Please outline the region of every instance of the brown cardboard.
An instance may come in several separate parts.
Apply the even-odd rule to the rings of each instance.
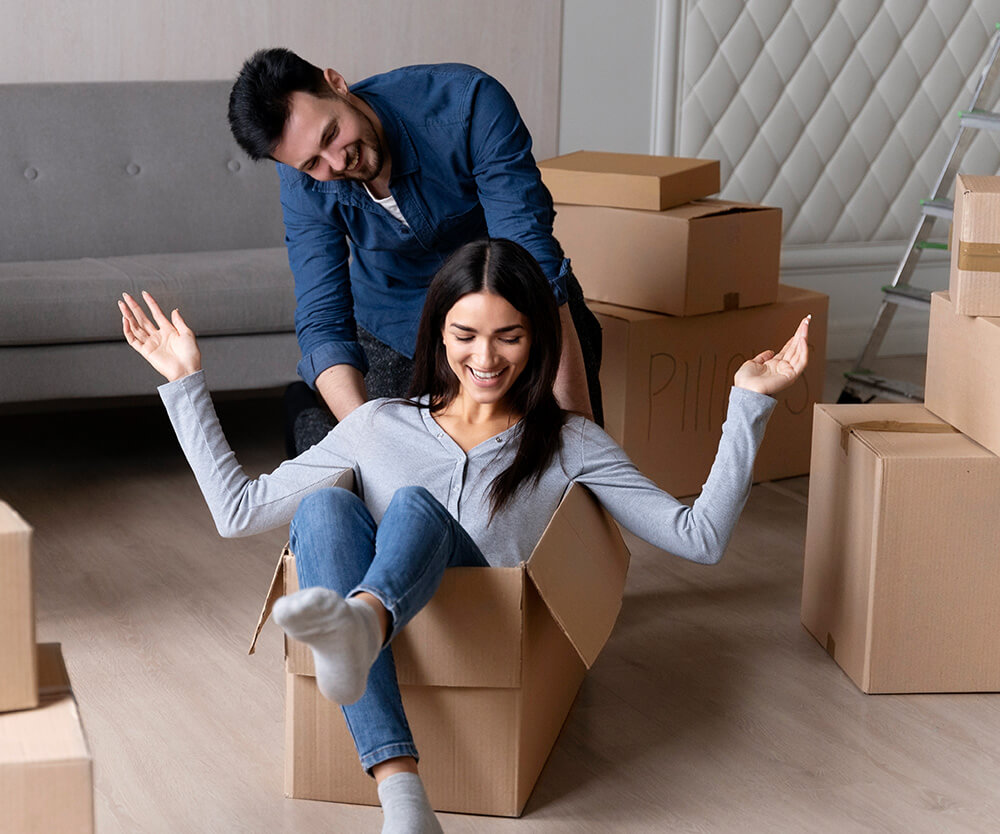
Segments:
[[[932,293],[925,386],[925,404],[928,409],[994,453],[1000,455],[1000,317],[974,317],[955,314],[955,307],[948,293]]]
[[[41,699],[38,708],[0,715],[0,830],[20,834],[91,834],[94,830],[92,762],[62,657],[59,644],[42,644],[37,647]]]
[[[949,291],[956,314],[973,316],[1000,316],[1000,176],[979,176],[959,174],[956,179],[953,220],[951,236],[951,263]]]
[[[805,474],[809,471],[811,407],[823,393],[828,296],[812,291],[781,285],[776,304],[694,317],[675,317],[599,303],[590,303],[604,330],[601,381],[605,410],[605,428],[643,472],[664,489],[677,497],[698,493],[709,472],[718,447],[733,376],[743,361],[768,348],[780,349],[806,314],[813,314],[809,335],[810,359],[804,375],[790,388],[780,394],[754,468],[755,482]]]
[[[542,161],[538,165],[543,182],[550,192],[554,202],[560,203],[642,209],[659,211],[717,193],[720,188],[720,163],[716,160],[589,151],[579,151]]]
[[[1000,689],[1000,655],[996,650],[996,635],[1000,627],[1000,513],[1000,458],[948,426],[919,404],[874,404],[870,405],[817,405],[815,414],[801,614],[802,622],[862,691],[870,693],[993,691]],[[884,420],[907,424],[902,431],[870,430],[861,425]]]
[[[38,686],[36,662],[35,623],[31,562],[31,545],[32,529],[15,510],[0,500],[0,712],[36,707],[38,703]]]
[[[554,231],[588,299],[678,316],[687,316],[773,303],[778,291],[782,224],[780,208],[720,200],[700,200],[661,212],[557,204]]]
[[[620,607],[629,555],[613,522],[584,488],[570,488],[528,561],[515,568],[450,568],[433,599],[398,636],[392,646],[405,709],[421,758],[421,774],[432,804],[438,810],[513,816],[520,814],[557,737],[585,673],[608,638]],[[309,649],[286,638],[286,794],[293,797],[377,805],[374,783],[361,769],[338,707],[323,699],[316,688]],[[276,577],[283,593],[297,590],[294,556],[285,549]],[[272,587],[266,608],[277,595]]]

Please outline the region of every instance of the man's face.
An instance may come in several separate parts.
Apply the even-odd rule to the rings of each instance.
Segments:
[[[323,97],[296,91],[289,98],[289,114],[281,137],[272,154],[274,159],[304,172],[317,181],[348,179],[369,183],[377,178],[383,167],[385,154],[372,120],[345,97],[335,92]]]

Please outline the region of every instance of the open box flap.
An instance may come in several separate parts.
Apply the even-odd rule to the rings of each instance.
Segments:
[[[270,616],[274,602],[284,594],[284,567],[286,555],[290,552],[287,544],[286,544],[278,561],[255,629],[253,633],[248,653],[252,655],[255,651],[256,644],[263,627]],[[345,470],[337,478],[333,486],[353,490],[354,486],[354,475],[353,470]]]
[[[611,633],[620,610],[629,560],[629,553],[615,523],[586,488],[575,484],[568,490],[527,563],[527,571],[549,610],[588,668],[592,666]]]

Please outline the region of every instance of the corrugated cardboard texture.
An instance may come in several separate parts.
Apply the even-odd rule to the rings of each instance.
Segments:
[[[696,315],[772,303],[777,299],[781,237],[781,209],[719,200],[701,200],[660,212],[654,212],[587,206],[557,205],[554,230],[588,299],[678,316]]]
[[[948,293],[932,293],[925,386],[925,405],[930,410],[994,453],[1000,455],[1000,317],[974,317],[958,315]]]
[[[75,701],[71,691],[58,644],[39,645],[39,681],[44,693],[38,708],[0,715],[0,830],[20,834],[91,834],[94,830],[93,794],[91,761]]]
[[[629,556],[617,528],[585,488],[571,487],[524,568],[451,568],[430,603],[401,633],[392,645],[405,709],[421,758],[421,773],[433,806],[439,810],[514,816],[521,812],[564,722],[586,670],[608,638],[620,607]],[[309,649],[286,640],[286,793],[291,797],[376,804],[374,785],[362,772],[338,707],[323,699],[315,685]],[[296,589],[294,557],[285,553],[283,581],[288,592]]]
[[[960,433],[926,432],[919,426],[941,422],[924,407],[915,404],[821,405],[816,407],[802,602],[802,622],[864,692],[994,691],[1000,688],[1000,657],[995,649],[995,636],[1000,626],[1000,513],[1000,459]],[[915,424],[913,432],[855,430],[850,433],[845,449],[840,442],[844,425],[875,420],[891,420]]]
[[[630,555],[614,523],[589,491],[573,484],[543,534],[527,565],[528,572],[553,616],[572,643],[588,668],[593,664],[610,635],[620,610]]]
[[[604,327],[604,357],[601,370],[607,432],[620,443],[636,465],[661,487],[677,497],[699,493],[716,454],[733,377],[742,362],[766,348],[779,349],[793,333],[802,317],[811,312],[809,366],[795,385],[780,394],[754,468],[755,482],[806,474],[809,470],[812,407],[822,392],[825,371],[826,331],[828,298],[820,293],[781,285],[776,304],[695,317],[672,317],[594,302],[590,305]]]
[[[949,290],[956,314],[974,316],[1000,316],[1000,177],[959,174],[956,179],[951,246],[951,264]]]
[[[400,686],[404,707],[420,756],[421,776],[435,810],[506,816],[519,816],[559,734],[587,669],[535,590],[530,584],[526,592],[523,685],[519,688]],[[363,773],[339,707],[321,697],[312,676],[286,674],[286,794],[291,797],[363,804],[378,804],[374,782]]]
[[[576,152],[539,162],[538,166],[544,183],[557,203],[620,207],[659,211],[717,193],[720,188],[720,166],[717,160],[586,151]]]
[[[32,529],[16,511],[4,502],[0,500],[0,712],[35,707],[38,703],[38,685],[36,663],[35,622],[31,562],[31,545]]]

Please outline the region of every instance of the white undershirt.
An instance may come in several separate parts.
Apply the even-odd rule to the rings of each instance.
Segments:
[[[385,198],[376,198],[369,188],[367,184],[363,183],[366,191],[372,200],[384,208],[396,219],[408,227],[409,226],[398,206],[396,200],[391,194]]]

